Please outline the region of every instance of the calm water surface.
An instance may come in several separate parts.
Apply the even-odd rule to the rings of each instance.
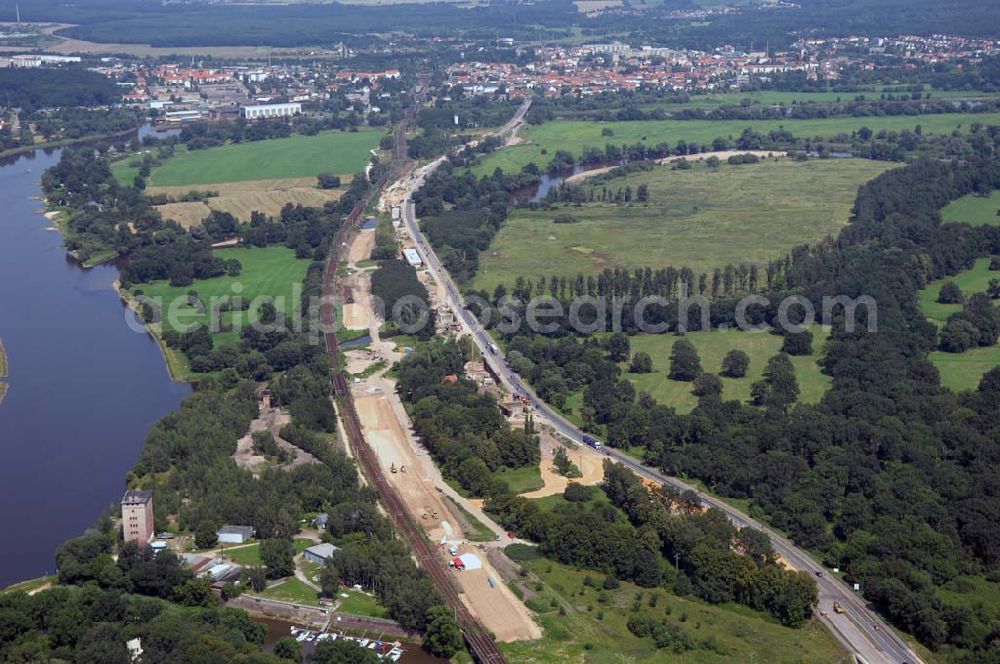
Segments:
[[[54,571],[53,553],[59,544],[93,524],[102,510],[121,498],[126,472],[134,465],[148,429],[190,393],[189,386],[171,382],[158,346],[149,336],[132,331],[126,323],[126,311],[111,286],[118,273],[111,265],[84,271],[66,258],[61,237],[41,213],[40,178],[44,169],[58,162],[59,150],[48,154],[40,152],[0,165],[0,333],[10,360],[9,390],[0,410],[0,586]]]

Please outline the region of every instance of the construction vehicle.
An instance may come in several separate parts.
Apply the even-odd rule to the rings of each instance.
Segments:
[[[842,614],[845,613],[845,609],[843,607],[839,602],[835,601],[833,604],[833,608],[834,612],[838,614]]]

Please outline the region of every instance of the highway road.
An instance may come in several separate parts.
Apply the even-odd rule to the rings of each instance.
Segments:
[[[677,478],[665,475],[616,450],[606,447],[599,452],[583,444],[583,432],[540,399],[506,363],[502,352],[472,313],[466,309],[464,299],[419,229],[411,196],[422,184],[425,178],[443,163],[443,157],[413,172],[405,183],[407,191],[403,209],[403,219],[423,261],[444,290],[466,333],[470,335],[502,384],[510,390],[528,395],[536,412],[564,437],[583,446],[588,453],[601,454],[629,467],[639,475],[652,481],[695,492],[704,505],[720,509],[739,527],[751,527],[766,533],[771,539],[774,549],[792,568],[810,573],[817,582],[819,593],[818,616],[860,664],[915,664],[922,661],[902,638],[875,613],[868,609],[862,596],[785,537],[726,503]],[[530,106],[528,99],[518,110],[514,117],[494,134],[511,140]],[[843,615],[833,612],[834,601],[845,608]]]

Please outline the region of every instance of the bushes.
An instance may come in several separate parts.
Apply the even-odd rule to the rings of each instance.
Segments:
[[[741,378],[745,376],[749,366],[749,356],[741,350],[733,349],[726,354],[723,360],[720,373],[723,376],[731,378]]]

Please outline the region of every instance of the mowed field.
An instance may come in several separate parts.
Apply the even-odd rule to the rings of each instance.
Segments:
[[[957,127],[964,129],[976,122],[983,124],[1000,124],[1000,113],[951,113],[914,116],[851,117],[799,120],[792,119],[772,120],[680,120],[609,122],[583,121],[555,121],[536,126],[525,126],[520,133],[523,143],[499,150],[473,169],[477,175],[490,174],[497,166],[505,172],[517,172],[527,163],[534,162],[544,168],[557,150],[566,150],[579,157],[585,147],[603,148],[608,142],[619,145],[641,142],[653,146],[664,141],[673,147],[679,139],[700,144],[709,143],[717,137],[738,137],[746,127],[764,133],[782,126],[797,137],[822,137],[828,139],[840,133],[849,134],[866,125],[874,131],[912,129],[919,124],[924,133],[949,133]],[[606,128],[612,130],[614,136],[603,136],[601,131]],[[548,154],[540,154],[544,148]]]
[[[152,187],[165,186],[189,186],[260,180],[313,177],[324,172],[335,174],[352,174],[364,168],[370,156],[368,151],[377,147],[383,133],[374,129],[355,132],[326,132],[313,136],[296,135],[286,138],[231,144],[207,149],[190,151],[180,145],[174,156],[152,171],[147,184]],[[120,181],[130,184],[137,171],[128,165],[132,158],[113,163],[112,171]]]
[[[680,597],[663,588],[645,589],[624,581],[616,590],[599,590],[586,583],[599,585],[604,576],[598,571],[575,569],[541,556],[530,547],[515,545],[507,548],[508,554],[531,575],[520,582],[532,592],[525,596],[527,605],[537,612],[537,620],[544,628],[543,639],[500,644],[509,661],[521,664],[625,664],[673,662],[678,664],[769,663],[780,664],[841,664],[850,660],[830,632],[817,621],[811,620],[799,630],[785,627],[763,614],[733,603],[714,605],[692,598]],[[656,649],[652,637],[638,638],[627,629],[627,622],[637,597],[641,612],[678,627],[697,639],[709,639],[715,646],[676,653],[669,649]],[[603,491],[592,503],[603,502]],[[652,595],[657,598],[650,607]]]
[[[707,332],[689,332],[685,337],[697,348],[703,371],[718,374],[725,354],[733,349],[742,350],[751,358],[747,376],[738,379],[722,377],[724,399],[746,401],[750,400],[750,385],[761,378],[768,359],[780,352],[782,337],[767,332],[711,331]],[[632,352],[647,352],[653,361],[653,372],[648,374],[624,373],[623,377],[631,381],[638,391],[648,391],[659,403],[675,407],[679,413],[689,413],[697,404],[698,398],[692,394],[691,382],[675,381],[668,378],[670,352],[679,337],[669,334],[641,334],[630,338]],[[791,357],[801,391],[799,401],[805,403],[817,403],[830,385],[833,379],[821,373],[817,361],[822,357],[823,345],[829,335],[829,329],[815,324],[811,329],[814,336],[813,355]]]
[[[928,357],[939,371],[942,384],[954,391],[973,390],[977,388],[983,374],[1000,364],[1000,344],[989,347],[971,349],[963,353],[949,353],[935,350]],[[985,258],[977,260],[972,269],[949,278],[933,281],[918,294],[920,307],[929,320],[940,327],[944,324],[949,315],[962,309],[960,304],[941,304],[936,301],[942,286],[946,281],[954,281],[967,297],[977,293],[984,292],[990,279],[1000,278],[1000,272],[993,272],[989,270],[990,259]]]
[[[193,324],[208,325],[211,297],[222,298],[238,294],[247,303],[259,297],[273,297],[275,307],[287,315],[298,311],[300,290],[295,285],[303,282],[309,262],[305,259],[296,259],[292,250],[284,247],[236,248],[216,251],[214,255],[224,259],[238,259],[243,266],[242,273],[236,277],[226,276],[197,281],[188,287],[174,287],[164,280],[138,286],[144,295],[160,303],[163,314],[162,328],[184,329]],[[168,364],[175,379],[190,377],[191,373],[183,354],[172,349],[166,349]],[[224,312],[219,316],[224,326],[239,321],[244,326],[257,319],[256,311]],[[213,333],[213,343],[215,347],[238,341],[238,330]],[[187,293],[196,291],[207,312],[202,314],[186,302]],[[171,320],[171,306],[175,314]]]
[[[987,197],[970,194],[966,195],[950,203],[941,210],[942,218],[944,222],[963,222],[975,226],[1000,225],[1000,190],[994,190]]]
[[[670,170],[669,166],[612,180],[603,186],[614,192],[618,187],[648,185],[649,205],[619,206],[599,203],[550,211],[512,210],[510,218],[480,257],[480,268],[472,285],[492,291],[500,282],[510,287],[517,277],[593,275],[607,268],[655,268],[688,266],[698,272],[709,272],[728,263],[757,262],[777,258],[798,244],[811,243],[838,232],[847,223],[858,186],[892,166],[888,163],[856,159],[834,159],[799,162],[784,158],[768,158],[756,164],[733,166],[725,164],[714,170],[697,163],[691,170]],[[578,222],[555,224],[553,219],[562,212],[575,216]]]
[[[252,212],[259,211],[271,216],[277,216],[285,204],[321,207],[327,202],[339,199],[343,195],[352,177],[344,174],[341,187],[337,189],[319,189],[314,177],[248,181],[210,185],[213,192],[218,194],[202,201],[180,202],[156,206],[165,219],[173,219],[186,228],[200,224],[212,210],[231,213],[243,222],[249,222]],[[189,186],[149,187],[146,193],[167,195],[178,197],[191,190]]]

